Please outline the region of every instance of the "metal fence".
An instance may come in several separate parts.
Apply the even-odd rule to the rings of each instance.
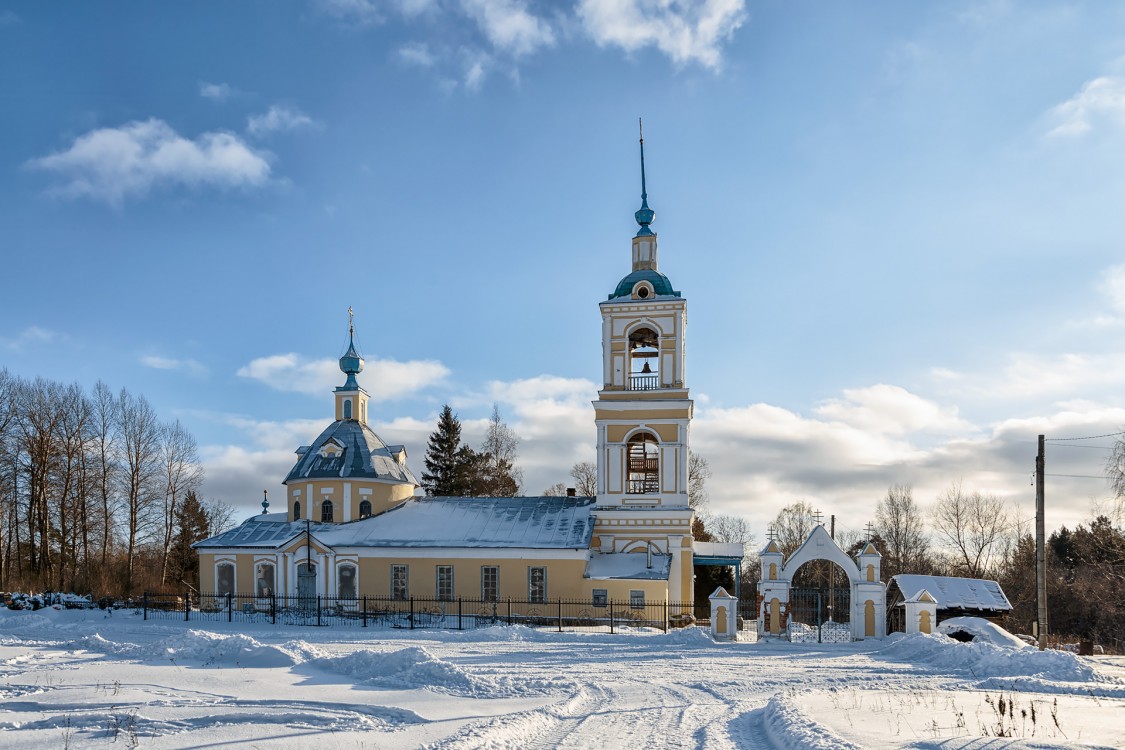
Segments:
[[[354,598],[284,595],[262,596],[236,593],[146,594],[141,603],[144,619],[177,619],[186,621],[260,623],[309,626],[356,627],[392,629],[469,629],[505,624],[558,630],[614,633],[632,628],[643,628],[663,631],[695,623],[697,618],[688,613],[698,612],[705,621],[709,616],[709,607],[696,608],[690,603],[559,599],[547,601],[504,599],[493,601],[463,598],[448,600],[414,597],[403,599],[379,596],[365,596]]]

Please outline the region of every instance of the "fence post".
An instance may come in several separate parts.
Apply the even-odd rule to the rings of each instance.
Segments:
[[[608,603],[609,614],[610,628],[610,633],[613,634],[614,632],[614,617],[613,608],[614,602],[611,598]]]
[[[463,630],[462,617],[462,597],[458,596],[458,630]]]
[[[321,596],[318,592],[317,597],[317,626],[319,627],[321,624]]]
[[[147,621],[147,591],[143,593],[143,619]]]
[[[233,592],[228,592],[227,597],[228,623],[233,621],[233,613],[232,604]]]
[[[409,602],[410,610],[409,618],[410,628],[413,631],[415,624],[414,598],[412,595]]]
[[[666,634],[668,631],[668,602],[666,598],[663,603],[663,632]]]
[[[560,597],[558,600],[558,631],[561,633],[563,629],[562,602]]]
[[[822,643],[822,602],[820,589],[817,592],[817,608],[818,630],[818,643]]]
[[[509,626],[512,625],[512,616],[511,597],[509,597],[507,601],[507,623]]]
[[[275,592],[271,592],[271,624],[276,625],[277,605],[277,598]]]
[[[363,595],[362,602],[363,609],[362,614],[362,626],[367,628],[367,599],[366,595]]]
[[[185,603],[185,621],[189,621],[191,604],[190,597],[190,592],[186,592],[184,597]]]

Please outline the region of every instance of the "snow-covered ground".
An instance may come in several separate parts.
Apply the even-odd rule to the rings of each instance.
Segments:
[[[146,622],[126,611],[0,611],[0,748],[152,747],[157,748],[577,748],[685,747],[700,748],[1125,748],[1125,657],[1086,658],[986,642],[960,643],[941,635],[900,636],[854,644],[713,643],[706,632],[695,628],[668,633],[594,634],[544,632],[503,626],[467,632],[404,631],[397,633],[255,625]]]

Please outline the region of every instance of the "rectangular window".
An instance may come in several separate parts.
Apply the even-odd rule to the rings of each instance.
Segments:
[[[644,608],[645,604],[645,594],[643,590],[630,590],[630,605],[632,608],[639,609]]]
[[[275,577],[275,568],[273,564],[266,562],[261,562],[256,564],[256,581],[255,588],[257,597],[268,597],[273,594]]]
[[[528,567],[529,593],[529,601],[541,603],[546,601],[547,593],[546,567]]]
[[[498,601],[499,597],[499,566],[482,566],[481,571],[481,597],[483,601],[490,602]]]
[[[438,565],[436,568],[436,589],[437,599],[443,601],[451,601],[454,597],[454,581],[453,566],[449,565]]]
[[[606,607],[608,602],[607,589],[594,589],[592,596],[592,603],[594,607]]]
[[[407,599],[409,596],[408,581],[408,566],[404,564],[393,564],[391,567],[391,596],[395,599]]]

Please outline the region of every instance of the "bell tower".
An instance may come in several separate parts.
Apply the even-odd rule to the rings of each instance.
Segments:
[[[640,228],[632,239],[632,270],[600,306],[602,319],[603,385],[595,402],[598,452],[598,507],[688,508],[688,464],[689,426],[694,406],[685,383],[685,351],[686,301],[657,268],[657,234],[650,228],[656,213],[648,206],[642,132],[640,139],[642,206],[634,215]]]

